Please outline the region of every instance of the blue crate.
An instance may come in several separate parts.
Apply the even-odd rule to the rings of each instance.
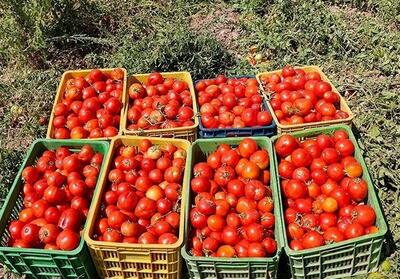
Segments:
[[[261,126],[241,128],[214,129],[208,129],[203,126],[200,115],[199,116],[199,126],[198,133],[201,138],[214,138],[233,137],[237,136],[241,137],[248,136],[266,136],[270,137],[276,134],[276,124],[273,119],[271,125],[267,126]],[[265,99],[263,99],[263,103],[262,107],[264,111],[269,111]],[[239,76],[234,78],[253,78],[256,76]],[[198,111],[200,111],[200,105],[196,101]],[[201,80],[196,80],[195,83],[196,84]],[[196,93],[196,99],[197,97],[197,91]]]

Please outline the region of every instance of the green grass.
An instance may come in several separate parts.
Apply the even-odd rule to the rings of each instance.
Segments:
[[[219,1],[152,1],[148,0],[128,1],[103,0],[93,1],[40,0],[16,1],[7,0],[0,3],[0,170],[0,195],[4,196],[10,186],[26,148],[36,138],[45,136],[46,126],[39,125],[40,116],[48,117],[62,71],[68,69],[123,66],[131,73],[141,73],[156,70],[164,71],[189,70],[194,78],[209,77],[219,73],[246,74],[279,68],[286,64],[299,65],[318,64],[346,97],[352,110],[356,115],[354,122],[359,134],[359,142],[362,147],[384,209],[391,231],[384,254],[389,258],[392,268],[380,272],[387,278],[397,277],[398,253],[394,251],[400,249],[400,171],[399,167],[400,145],[400,2],[395,0],[354,1],[309,1],[305,0],[289,1],[235,0],[223,2]],[[257,54],[263,60],[254,65],[249,64],[248,58]]]

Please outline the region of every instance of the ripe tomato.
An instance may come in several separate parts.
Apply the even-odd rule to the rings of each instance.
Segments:
[[[240,155],[245,158],[250,158],[250,156],[258,150],[258,146],[255,140],[254,140],[250,138],[243,139],[240,143],[238,148],[239,152]]]
[[[36,225],[31,223],[32,224],[26,224],[22,229],[20,233],[21,239],[24,242],[34,246],[38,244],[39,242],[39,235],[40,227]]]
[[[367,196],[368,194],[368,186],[365,180],[358,178],[357,178],[349,181],[347,190],[351,198],[357,202],[363,201]]]
[[[287,198],[295,199],[302,198],[306,197],[308,190],[306,186],[303,182],[296,180],[289,180],[284,188],[284,193]]]
[[[306,249],[322,246],[324,243],[324,239],[322,235],[315,231],[311,231],[304,234],[302,242],[302,246]]]
[[[345,240],[345,235],[336,227],[329,227],[323,234],[323,236],[326,242],[329,243],[339,242]]]
[[[289,135],[281,135],[283,136],[279,137],[275,143],[275,149],[277,153],[280,157],[285,157],[289,155],[298,147],[298,143],[296,139],[293,136]]]
[[[76,231],[80,229],[83,219],[82,213],[78,210],[71,208],[69,208],[62,212],[58,222],[58,226],[63,229],[70,229]]]
[[[144,197],[140,199],[137,204],[134,211],[136,216],[139,218],[149,219],[155,214],[157,210],[157,206],[155,201],[150,199],[146,197]]]
[[[16,240],[21,238],[21,233],[25,225],[25,223],[21,221],[17,220],[15,220],[11,222],[8,229],[12,238]]]
[[[360,224],[365,228],[374,225],[376,217],[375,211],[374,210],[371,206],[367,205],[358,205],[354,207],[352,211],[353,221]]]
[[[53,224],[47,224],[40,228],[39,233],[39,237],[41,242],[47,244],[55,243],[58,235],[60,231],[59,230],[57,226]]]
[[[333,213],[324,213],[320,214],[320,221],[319,221],[321,229],[324,231],[331,227],[333,227],[337,225],[337,218],[335,214]]]
[[[365,230],[363,226],[361,224],[354,222],[356,223],[352,223],[347,226],[344,232],[346,238],[348,239],[355,238],[361,236],[365,234]]]

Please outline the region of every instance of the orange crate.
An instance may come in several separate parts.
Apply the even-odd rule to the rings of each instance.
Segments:
[[[63,73],[61,80],[58,87],[50,118],[46,138],[54,138],[54,129],[53,124],[55,106],[61,102],[64,90],[65,90],[67,80],[73,78],[81,77],[85,76],[90,73],[94,69],[87,69],[83,70],[70,70]],[[121,68],[124,72],[124,83],[122,95],[122,107],[120,115],[122,120],[126,100],[126,93],[127,73],[125,68]],[[110,74],[114,68],[105,68],[100,70],[104,73]],[[103,137],[101,138],[85,138],[91,140],[108,140],[112,138]],[[122,124],[121,119],[119,129],[119,135],[123,134],[122,133]]]
[[[127,129],[128,124],[127,119],[127,114],[129,107],[129,100],[128,89],[132,83],[136,83],[138,82],[143,84],[147,78],[151,74],[136,74],[129,76],[126,85],[125,91],[126,99],[126,103],[123,118],[122,116],[121,122],[123,133],[126,135],[147,136],[154,137],[170,137],[175,138],[186,139],[192,142],[196,140],[197,136],[197,130],[199,123],[198,117],[195,117],[198,113],[196,102],[196,98],[193,83],[191,76],[189,72],[165,72],[160,74],[165,78],[174,78],[179,80],[184,81],[188,84],[192,99],[193,102],[194,124],[193,126],[186,127],[182,127],[166,129],[144,130],[138,130],[132,131]]]
[[[339,92],[327,77],[318,66],[305,66],[303,67],[294,67],[303,70],[306,72],[318,72],[320,75],[322,80],[329,83],[332,87],[332,91],[337,93],[340,97],[340,109],[345,112],[350,116],[345,119],[338,119],[320,122],[306,123],[297,124],[289,125],[284,125],[279,122],[269,101],[266,103],[277,126],[277,134],[289,133],[306,129],[313,128],[324,127],[337,124],[345,124],[351,126],[354,115],[350,109],[345,99],[341,96]],[[282,70],[277,70],[275,71],[265,72],[257,74],[256,78],[260,85],[261,91],[269,100],[271,93],[265,90],[262,81],[261,76],[268,76],[274,74],[281,74]]]
[[[111,141],[110,151],[104,161],[106,169],[99,178],[100,184],[98,190],[93,198],[91,210],[89,211],[86,226],[84,233],[84,238],[89,248],[90,253],[97,271],[101,278],[135,278],[140,279],[144,278],[161,279],[166,279],[179,278],[181,274],[181,269],[182,261],[180,253],[180,249],[184,240],[184,221],[187,208],[181,202],[179,232],[178,241],[172,245],[152,244],[133,244],[110,242],[99,241],[92,239],[95,228],[95,224],[96,218],[100,212],[103,196],[106,190],[107,178],[112,164],[112,160],[117,149],[122,145],[136,146],[143,137],[127,136],[119,136]],[[148,138],[153,144],[161,146],[171,143],[189,152],[190,144],[187,140],[179,139]],[[189,184],[189,177],[185,172],[183,178],[181,200],[186,200],[187,188]],[[186,160],[185,170],[189,169],[189,160]]]

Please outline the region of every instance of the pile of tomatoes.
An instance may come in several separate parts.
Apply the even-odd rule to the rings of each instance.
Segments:
[[[260,78],[265,88],[270,91],[274,92],[271,97],[270,103],[280,124],[287,125],[326,121],[337,119],[345,119],[349,117],[348,113],[340,110],[340,97],[337,93],[332,91],[331,85],[327,82],[321,80],[321,75],[317,72],[306,72],[301,69],[295,69],[290,66],[285,66],[282,70],[282,74],[262,75]]]
[[[299,250],[311,248],[358,237],[366,234],[378,232],[378,228],[374,225],[376,217],[374,209],[366,203],[368,192],[368,185],[362,177],[363,169],[359,162],[353,157],[355,148],[346,131],[337,129],[331,136],[324,134],[300,142],[291,135],[283,135],[275,142],[275,149],[280,159],[278,169],[281,180],[281,187],[284,197],[285,211],[284,215],[290,249]]]
[[[89,138],[112,137],[117,135],[119,130],[120,114],[123,105],[121,101],[122,97],[123,87],[124,72],[121,68],[116,68],[109,74],[103,72],[98,69],[94,69],[85,77],[79,77],[68,79],[66,82],[65,89],[62,96],[62,101],[55,106],[54,111],[54,118],[52,123],[54,130],[52,137],[59,139],[66,139],[70,138],[74,139]]]
[[[183,175],[186,158],[186,151],[170,143],[163,146],[154,145],[147,139],[141,139],[137,147],[123,145],[116,150],[108,177],[108,185],[104,193],[102,211],[96,222],[94,238],[99,241],[147,244],[174,244],[178,239],[180,216],[180,195],[182,187]]]
[[[259,92],[258,81],[254,78],[227,78],[222,74],[213,79],[200,80],[196,85],[197,96],[200,107],[201,121],[204,127],[208,129],[223,128],[239,128],[271,125],[272,119],[270,112],[261,110],[262,106],[263,100]]]
[[[103,159],[103,155],[94,151],[90,145],[84,145],[79,152],[74,153],[66,147],[60,147],[55,150],[46,150],[38,159],[35,166],[27,166],[21,174],[24,181],[23,190],[23,202],[24,206],[20,212],[18,220],[11,221],[8,228],[10,235],[10,246],[21,248],[41,248],[53,250],[74,250],[80,243],[80,230],[84,224]]]
[[[207,162],[200,162],[194,165],[193,174],[194,178],[190,182],[191,189],[194,196],[194,205],[190,212],[191,236],[190,243],[192,256],[228,257],[267,257],[275,254],[277,247],[274,235],[275,218],[273,212],[274,208],[271,189],[268,185],[270,180],[269,165],[269,155],[267,151],[259,148],[255,140],[248,138],[241,141],[236,149],[226,144],[220,144],[217,150],[207,156]]]
[[[159,72],[153,72],[147,78],[144,84],[138,83],[134,83],[130,85],[128,92],[130,100],[130,106],[127,112],[127,119],[129,124],[127,130],[143,130],[166,129],[182,127],[189,127],[194,125],[193,119],[194,115],[192,98],[189,89],[189,85],[184,81],[173,78],[164,78]]]

